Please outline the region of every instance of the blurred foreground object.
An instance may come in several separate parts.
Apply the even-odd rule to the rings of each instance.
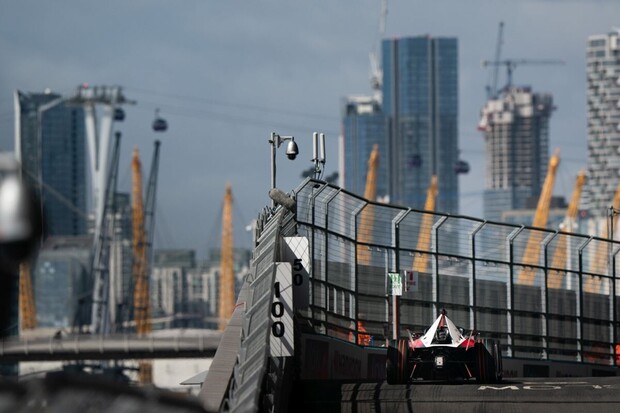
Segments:
[[[112,412],[135,413],[153,412],[162,413],[204,413],[205,411],[194,396],[177,393],[151,387],[133,387],[101,377],[82,374],[59,373],[49,373],[44,379],[35,379],[25,380],[18,383],[0,379],[0,413],[37,412],[45,413],[76,412]]]
[[[0,153],[0,265],[4,267],[9,266],[14,267],[28,257],[36,250],[42,235],[42,215],[40,203],[33,191],[23,183],[19,175],[19,165],[12,155],[7,153]]]
[[[20,263],[24,261],[36,251],[43,232],[41,205],[35,193],[23,183],[20,177],[20,169],[19,164],[10,153],[0,153],[0,338],[16,333],[18,320],[17,313],[18,291],[18,268]]]

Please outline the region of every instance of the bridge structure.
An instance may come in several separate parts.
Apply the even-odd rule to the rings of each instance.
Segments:
[[[308,179],[289,195],[295,202],[263,210],[258,219],[251,272],[246,279],[231,320],[223,336],[199,395],[207,411],[288,411],[290,404],[304,398],[329,395],[327,388],[317,391],[315,384],[343,389],[342,383],[375,383],[350,388],[365,389],[365,398],[373,392],[395,395],[384,383],[387,339],[407,336],[407,330],[420,331],[427,327],[441,309],[446,309],[455,323],[466,329],[475,329],[481,336],[501,340],[505,377],[618,376],[620,361],[616,352],[619,332],[618,242],[590,236],[493,222],[467,217],[434,213],[372,202],[324,182]],[[393,310],[388,292],[388,273],[406,273],[403,295]],[[532,239],[536,240],[537,258],[523,256]],[[614,395],[605,400],[611,404],[620,402]],[[411,395],[411,389],[394,389]],[[425,237],[431,242],[417,242]]]
[[[177,358],[208,358],[213,357],[220,342],[221,333],[217,331],[205,330],[197,334],[187,334],[161,335],[111,334],[107,335],[73,334],[51,335],[47,337],[38,337],[18,336],[0,340],[0,360],[5,363],[39,361],[107,360]]]

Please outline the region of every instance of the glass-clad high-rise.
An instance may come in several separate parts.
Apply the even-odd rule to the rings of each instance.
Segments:
[[[90,301],[84,297],[89,297],[92,290],[92,281],[90,275],[90,252],[92,248],[92,238],[88,236],[76,236],[64,237],[48,237],[40,252],[33,273],[33,283],[36,306],[37,321],[38,327],[49,327],[62,328],[71,327],[75,324],[88,324],[90,320]]]
[[[383,111],[387,119],[389,171],[388,189],[391,203],[401,204],[420,209],[424,207],[427,189],[433,175],[437,175],[439,188],[436,210],[448,213],[458,213],[458,72],[458,43],[456,38],[435,38],[428,36],[420,36],[382,40],[383,91]]]
[[[363,195],[365,190],[369,158],[374,145],[378,145],[379,158],[376,182],[376,193],[379,198],[388,195],[387,184],[387,172],[389,163],[386,133],[385,117],[382,112],[379,103],[375,97],[365,96],[348,97],[344,103],[342,133],[343,137],[341,151],[344,168],[341,168],[340,175],[343,186],[356,194]]]
[[[34,187],[41,196],[44,208],[47,232],[51,235],[81,235],[86,233],[87,226],[86,215],[87,190],[86,171],[86,141],[83,108],[66,105],[61,96],[53,93],[25,93],[17,90],[14,97],[15,107],[15,151],[17,159],[21,162],[23,178]]]

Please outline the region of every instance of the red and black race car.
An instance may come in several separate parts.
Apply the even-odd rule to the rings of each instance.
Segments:
[[[409,338],[396,340],[392,340],[388,348],[386,367],[387,380],[389,384],[404,384],[416,379],[437,380],[476,379],[482,383],[494,383],[502,380],[502,366],[501,347],[498,340],[485,340],[477,338],[473,331],[467,335],[447,317],[445,310],[442,310],[440,315],[426,332],[421,335],[415,335],[409,332]]]

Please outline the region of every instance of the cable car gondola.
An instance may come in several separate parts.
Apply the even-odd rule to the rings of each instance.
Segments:
[[[421,155],[417,154],[413,154],[415,155],[411,155],[408,160],[408,164],[409,168],[417,168],[421,167],[422,163],[422,159]]]
[[[160,117],[159,114],[159,109],[157,109],[155,114],[155,118],[152,125],[153,130],[157,132],[162,132],[167,130],[167,124],[166,120]]]
[[[125,117],[125,113],[123,109],[121,108],[115,108],[114,111],[114,121],[124,121]]]
[[[454,166],[454,170],[456,174],[467,174],[470,170],[470,166],[468,162],[462,160],[458,160]]]

